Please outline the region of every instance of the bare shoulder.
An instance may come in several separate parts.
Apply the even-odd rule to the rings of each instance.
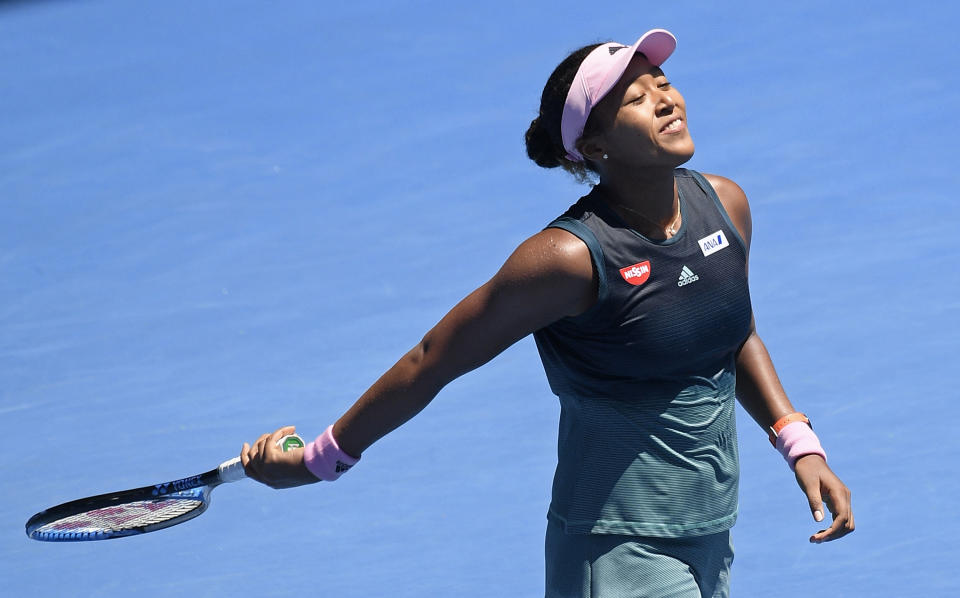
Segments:
[[[592,264],[588,248],[584,242],[575,235],[563,229],[547,228],[528,238],[517,247],[501,269],[501,273],[514,277],[527,278],[556,275],[590,279],[592,275]]]
[[[579,237],[563,229],[547,228],[524,241],[512,254],[491,282],[501,288],[523,286],[539,295],[536,291],[542,289],[555,302],[562,304],[564,315],[573,315],[586,310],[593,302],[596,295],[597,275],[587,246]]]
[[[746,195],[741,187],[731,179],[718,175],[704,173],[704,176],[714,188],[721,202],[734,224],[749,247],[752,234],[752,222],[749,204]]]

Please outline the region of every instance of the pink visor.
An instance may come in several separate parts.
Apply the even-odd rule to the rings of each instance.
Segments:
[[[676,39],[670,32],[663,29],[654,29],[647,32],[631,47],[616,43],[606,43],[594,49],[581,63],[567,96],[562,115],[561,128],[563,144],[567,152],[567,158],[578,163],[585,159],[576,149],[575,144],[583,132],[584,127],[591,111],[610,90],[615,86],[636,53],[643,53],[651,64],[659,66],[672,54],[676,46]]]

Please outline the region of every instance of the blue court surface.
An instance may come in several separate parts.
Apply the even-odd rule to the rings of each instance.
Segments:
[[[560,171],[541,170],[526,158],[522,140],[549,72],[571,49],[600,40],[632,41],[652,26],[671,29],[680,43],[664,70],[685,96],[697,152],[689,167],[730,176],[746,190],[753,207],[752,293],[759,328],[794,404],[812,417],[834,468],[852,490],[858,531],[834,544],[810,545],[806,538],[818,529],[788,468],[742,409],[739,414],[742,477],[733,596],[958,596],[958,371],[960,220],[957,148],[960,97],[954,5],[934,2],[673,3],[573,2],[143,2],[50,0],[0,3],[0,415],[6,435],[0,465],[0,577],[3,596],[382,596],[535,597],[543,593],[543,540],[559,413],[530,338],[446,388],[422,414],[366,452],[361,464],[338,482],[279,492],[248,481],[216,489],[210,510],[197,520],[158,533],[107,542],[52,544],[29,541],[22,525],[37,510],[74,498],[179,478],[212,468],[262,433],[291,422],[306,437],[316,436],[458,300],[490,277],[518,243],[537,231],[588,189]]]

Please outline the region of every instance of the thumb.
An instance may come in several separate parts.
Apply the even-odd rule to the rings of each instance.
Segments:
[[[794,472],[797,480],[801,488],[807,497],[810,509],[813,517],[815,521],[819,522],[824,519],[823,502],[821,492],[821,483],[820,476],[815,468],[808,467],[815,462],[808,462],[807,459],[801,459],[796,462]]]
[[[812,514],[815,521],[819,522],[824,519],[823,508],[823,503],[819,489],[816,487],[806,489],[806,492]]]

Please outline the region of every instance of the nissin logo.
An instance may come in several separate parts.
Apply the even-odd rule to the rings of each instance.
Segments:
[[[632,285],[637,286],[644,284],[650,278],[651,268],[649,260],[648,260],[629,266],[620,269],[621,275],[626,282]]]

